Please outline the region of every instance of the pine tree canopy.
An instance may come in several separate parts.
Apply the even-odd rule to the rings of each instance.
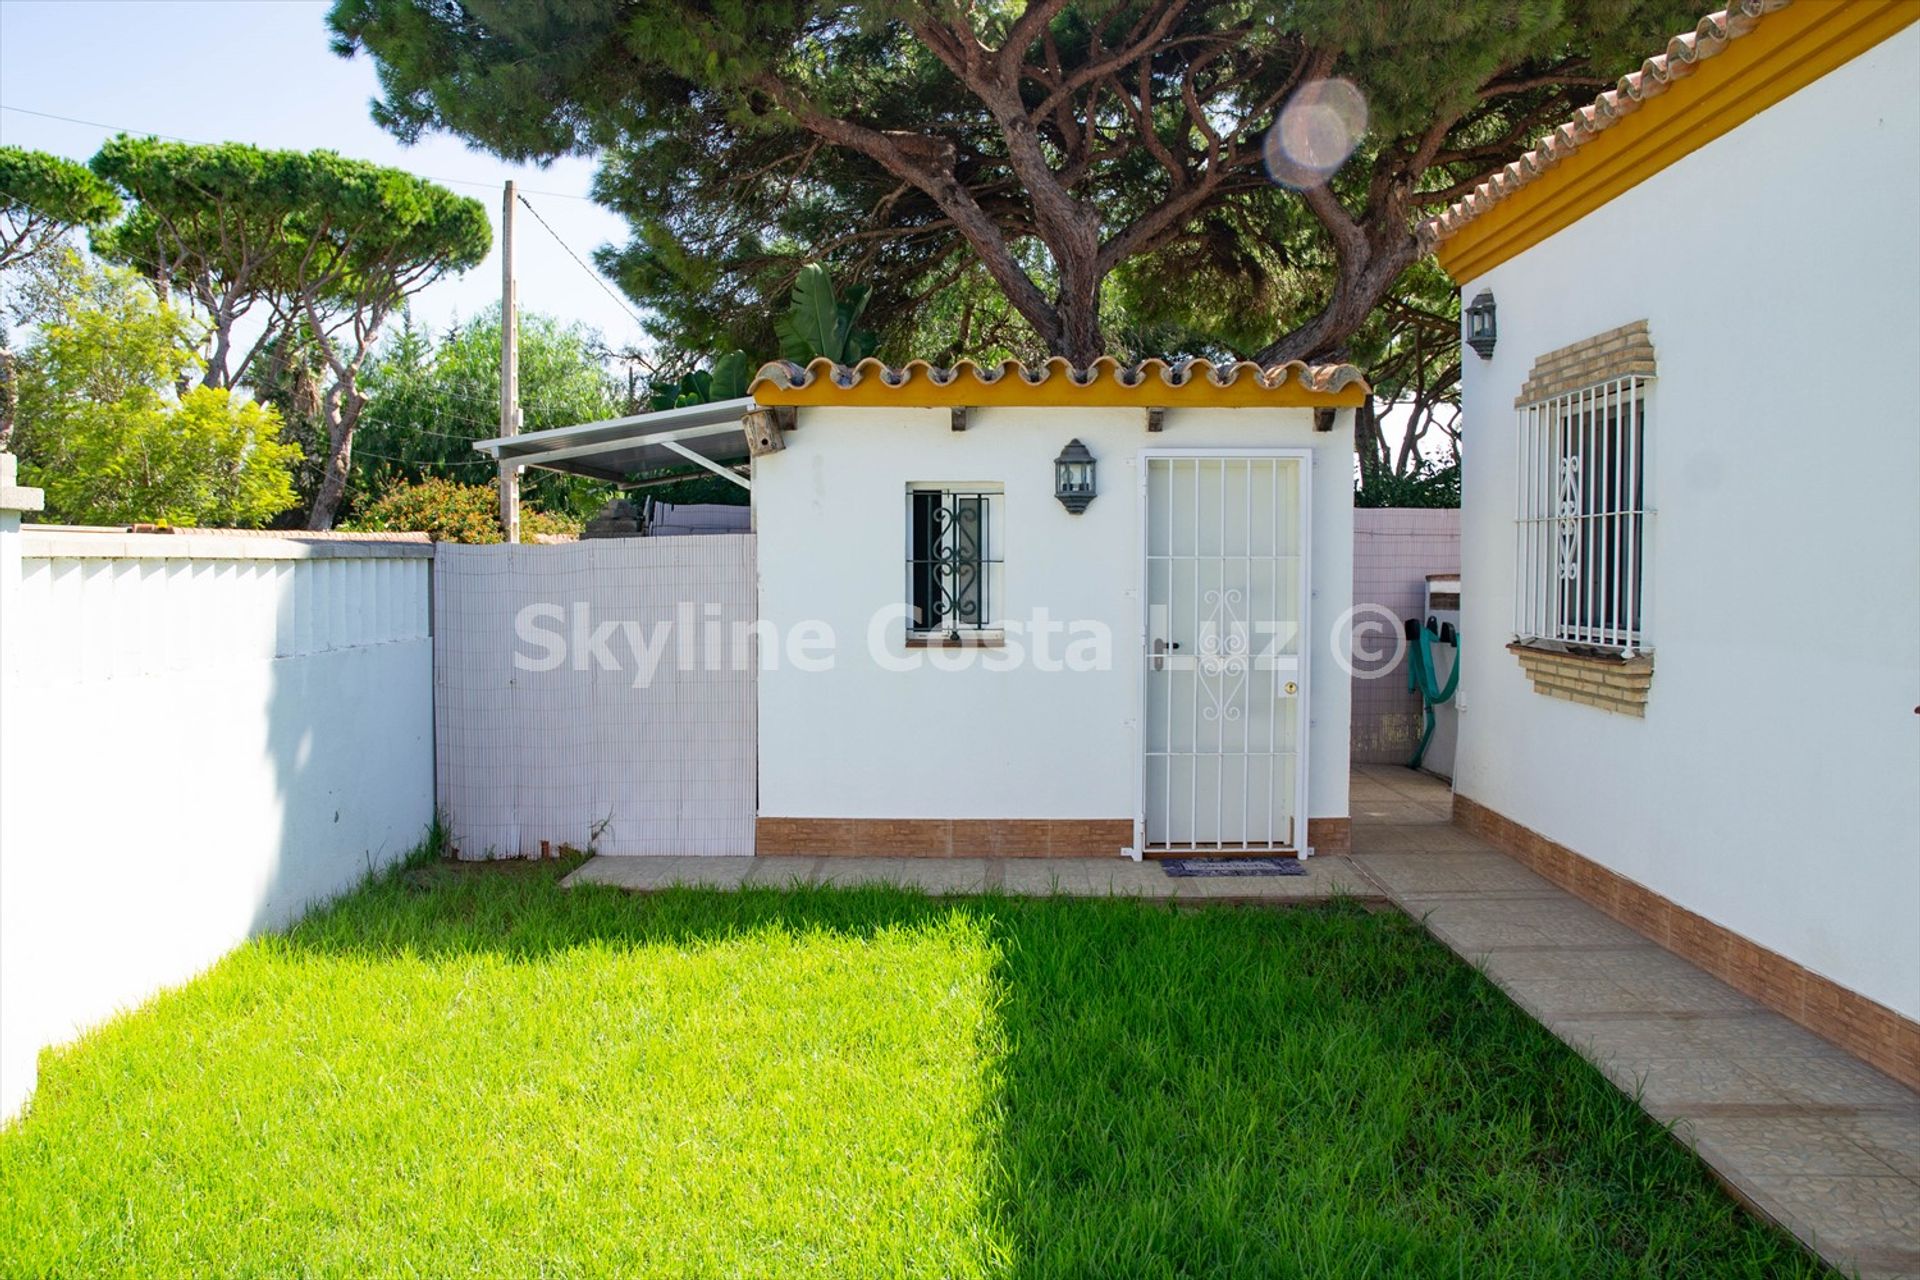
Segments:
[[[0,146],[0,270],[42,252],[72,228],[104,224],[118,214],[120,205],[113,191],[83,165],[45,152]]]
[[[1118,314],[1128,271],[1233,305],[1213,340],[1266,360],[1338,352],[1419,253],[1416,222],[1507,161],[1691,19],[1692,7],[1670,0],[1066,0],[835,4],[793,0],[336,0],[330,19],[339,52],[372,54],[384,88],[374,116],[402,139],[444,129],[514,160],[598,154],[597,197],[631,224],[631,241],[603,252],[602,263],[678,346],[774,350],[770,316],[805,262],[826,261],[848,284],[873,287],[867,319],[892,342],[1026,344],[1082,362],[1113,348],[1145,348],[1176,338]]]

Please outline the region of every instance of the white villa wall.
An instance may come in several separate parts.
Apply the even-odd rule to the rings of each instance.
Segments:
[[[432,692],[428,609],[431,545],[293,542],[268,537],[35,532],[0,529],[0,947],[0,1118],[16,1110],[32,1088],[38,1051],[192,976],[252,934],[282,925],[415,845],[432,819]]]
[[[1332,432],[1314,432],[1311,410],[1173,409],[1159,435],[1144,430],[1144,410],[1123,408],[972,408],[964,432],[951,431],[946,409],[803,408],[782,452],[756,460],[755,486],[761,615],[784,635],[805,619],[827,623],[838,640],[831,671],[797,671],[785,655],[759,678],[760,814],[779,817],[1115,819],[1136,816],[1141,765],[1136,730],[1141,681],[1139,455],[1147,448],[1264,447],[1313,449],[1308,816],[1346,818],[1351,682],[1335,662],[1333,628],[1351,603],[1353,546],[1351,413]],[[1022,620],[1043,606],[1054,621],[1097,620],[1112,628],[1115,661],[1104,671],[991,670],[988,651],[927,652],[918,671],[889,671],[868,652],[867,631],[875,611],[902,604],[905,590],[905,494],[908,484],[936,483],[1004,485],[1004,616]],[[1053,496],[1053,457],[1075,436],[1097,457],[1099,496],[1082,515],[1068,514]],[[905,658],[903,626],[895,620],[882,651],[894,662]]]
[[[1499,341],[1492,361],[1465,356],[1464,637],[1458,792],[1909,1018],[1920,1017],[1920,533],[1920,96],[1920,27],[1910,28],[1463,288],[1466,299],[1489,287],[1497,297]],[[1644,722],[1536,694],[1504,645],[1514,631],[1515,397],[1536,356],[1642,317],[1649,320],[1659,374],[1648,397],[1649,627],[1656,663]]]

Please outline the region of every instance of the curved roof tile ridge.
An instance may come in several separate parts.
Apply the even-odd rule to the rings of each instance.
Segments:
[[[1638,69],[1622,76],[1617,83],[1544,137],[1535,147],[1496,173],[1438,215],[1423,222],[1418,232],[1425,248],[1437,244],[1511,194],[1534,181],[1606,129],[1693,72],[1699,63],[1722,53],[1729,44],[1752,31],[1765,16],[1788,6],[1793,0],[1735,0],[1727,8],[1702,17],[1692,30],[1673,36],[1662,53],[1646,59]]]
[[[804,365],[783,359],[762,365],[748,387],[749,395],[764,384],[785,390],[805,388],[822,381],[848,391],[872,379],[889,388],[907,388],[919,379],[937,387],[948,387],[969,374],[987,387],[1011,377],[1037,388],[1058,378],[1075,387],[1090,388],[1108,379],[1125,388],[1141,388],[1154,381],[1171,390],[1199,382],[1230,389],[1244,379],[1260,389],[1277,390],[1292,381],[1312,392],[1335,393],[1354,385],[1367,386],[1363,373],[1352,364],[1309,365],[1299,359],[1265,366],[1245,359],[1216,365],[1203,358],[1184,358],[1172,363],[1156,357],[1125,366],[1111,356],[1101,356],[1087,366],[1077,366],[1059,355],[1032,366],[1014,358],[986,365],[965,358],[945,368],[918,359],[893,367],[870,356],[849,367],[820,357]]]

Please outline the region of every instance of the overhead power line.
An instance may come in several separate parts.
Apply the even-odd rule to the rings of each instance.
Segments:
[[[518,197],[520,204],[525,207],[535,220],[567,254],[604,292],[624,309],[645,332],[646,322],[627,300],[614,290],[600,273],[589,265],[551,226],[522,192]],[[657,368],[636,353],[633,358],[646,367],[650,373],[657,373]]]

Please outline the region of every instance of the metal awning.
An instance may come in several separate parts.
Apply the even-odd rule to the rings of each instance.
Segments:
[[[692,462],[748,488],[748,482],[731,468],[751,456],[741,419],[756,403],[750,396],[480,441],[472,447],[503,464],[540,467],[620,483],[638,474],[678,468]]]

